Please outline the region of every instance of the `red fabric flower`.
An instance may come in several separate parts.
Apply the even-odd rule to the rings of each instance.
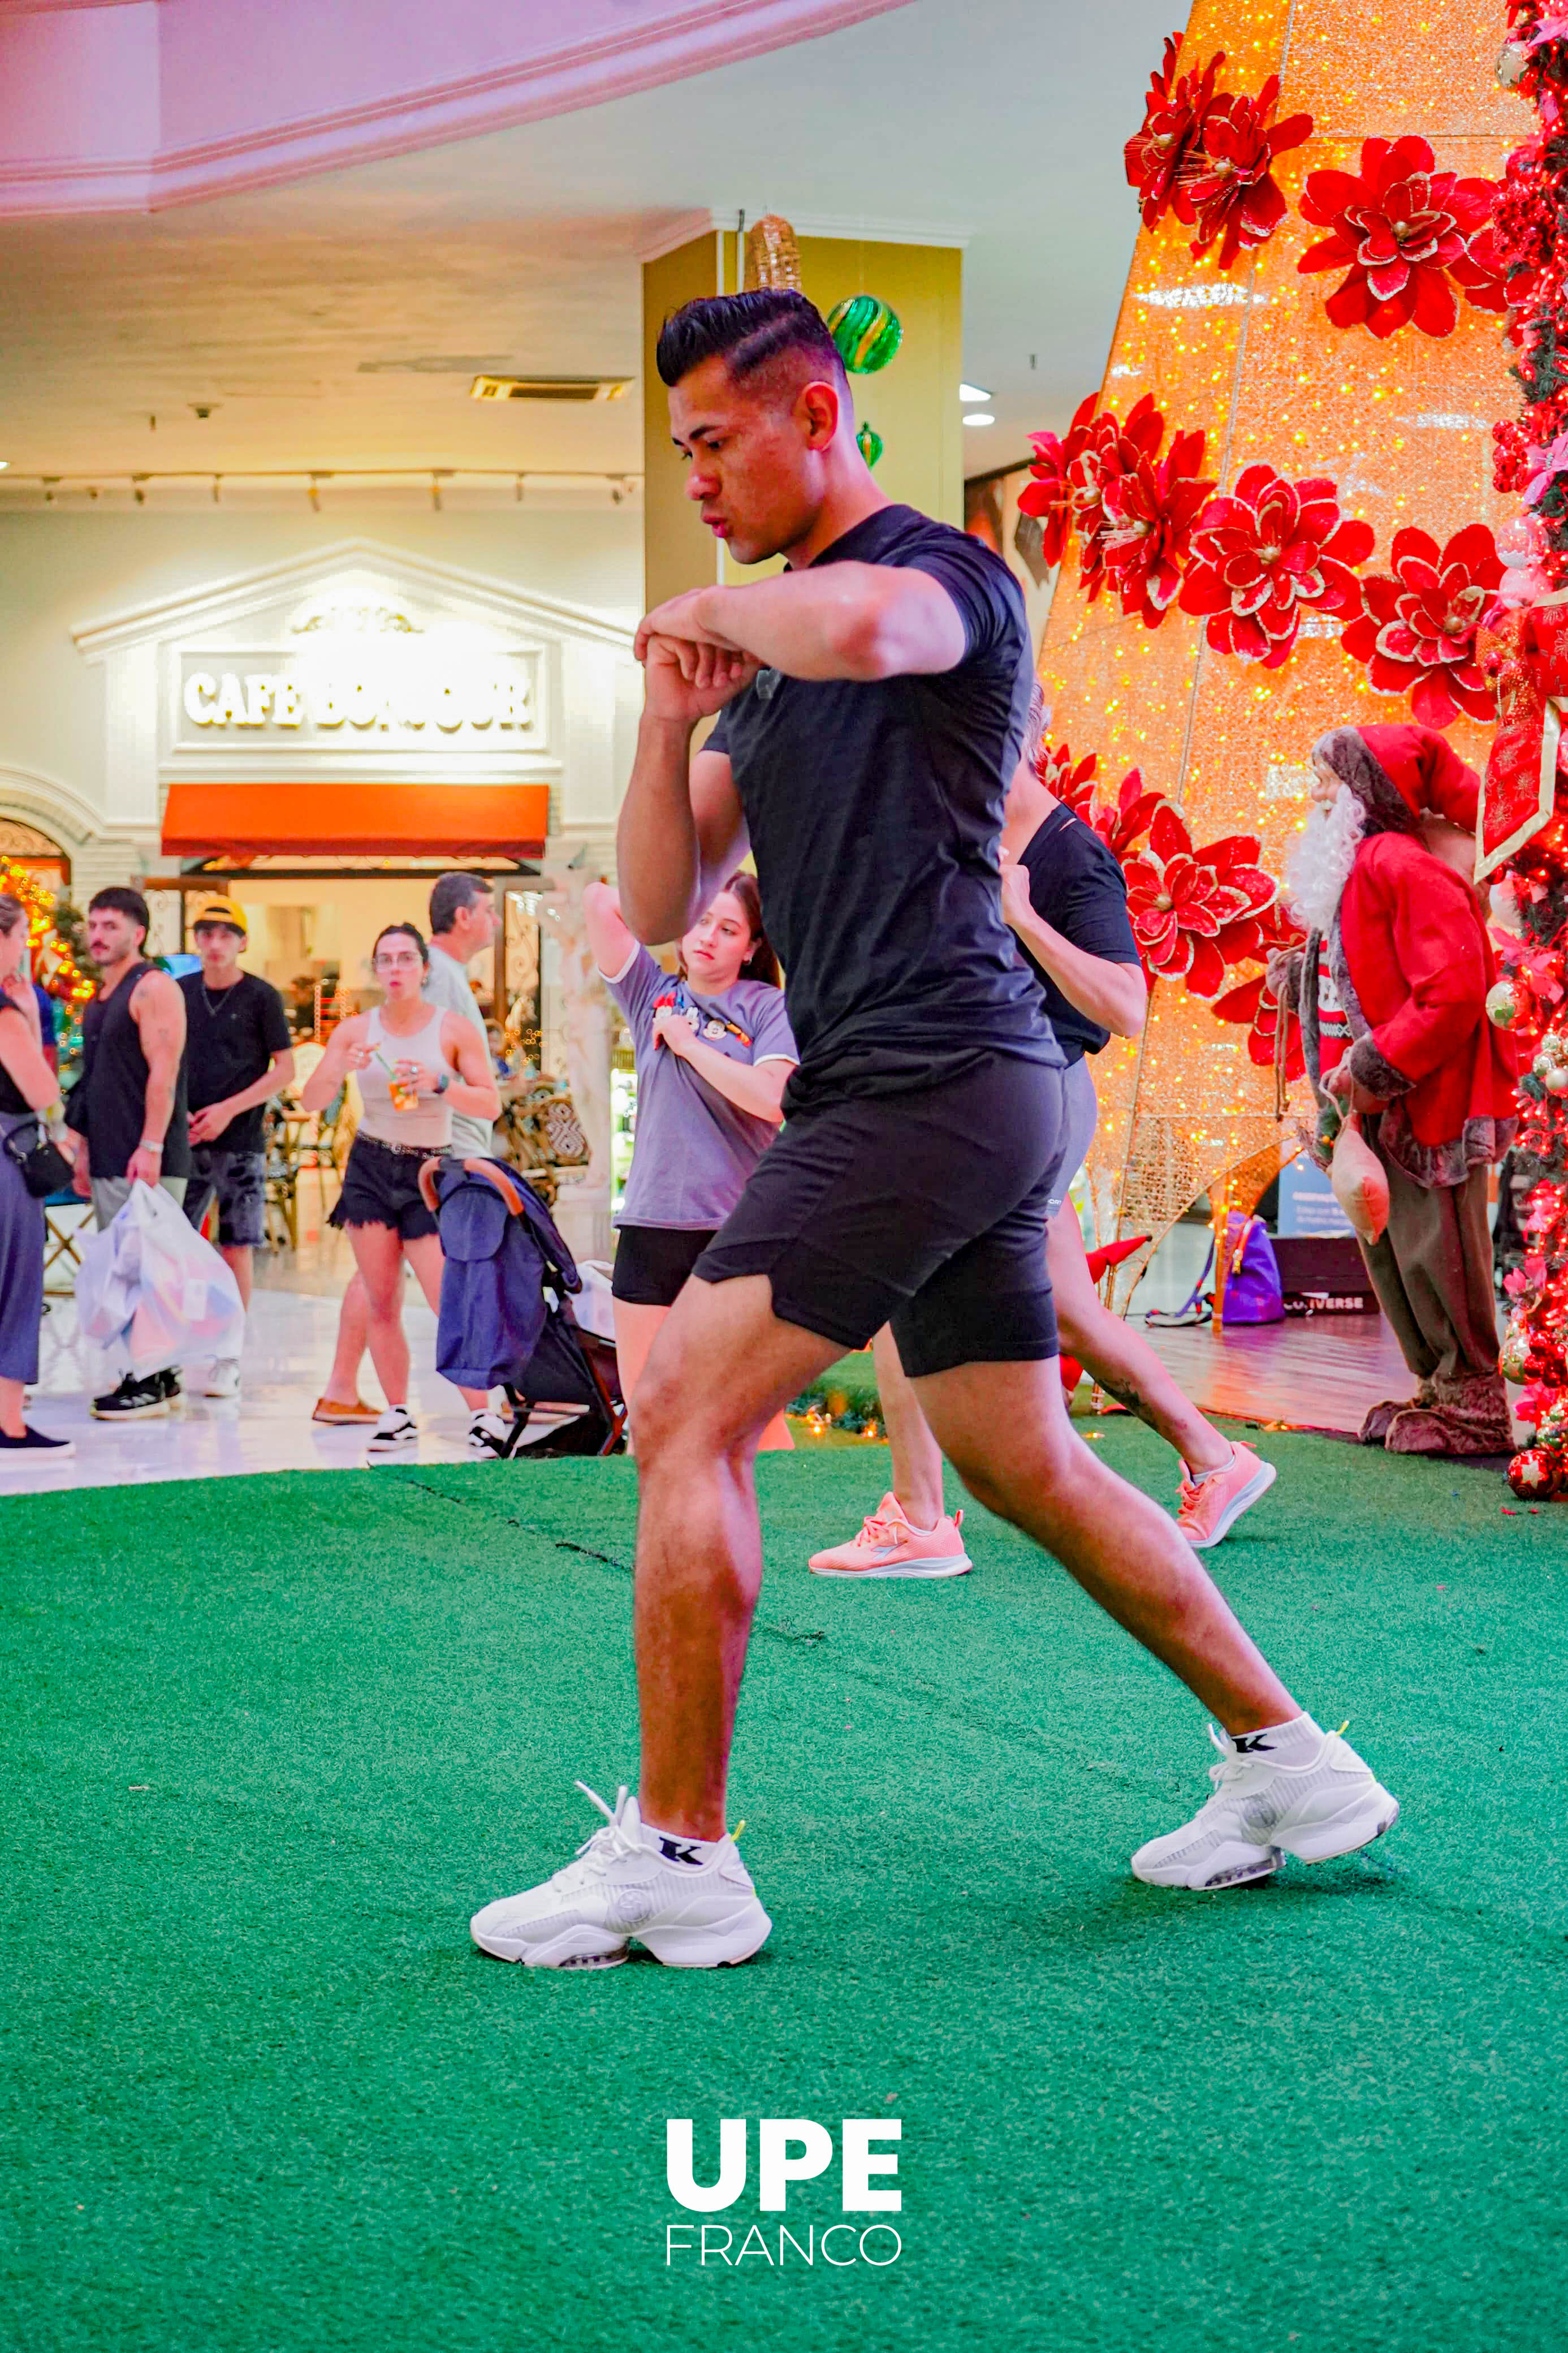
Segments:
[[[1019,511],[1040,520],[1043,562],[1050,567],[1060,564],[1073,522],[1068,472],[1090,434],[1098,396],[1090,393],[1076,411],[1066,438],[1046,431],[1029,436],[1036,453],[1031,462],[1031,478],[1017,496]]]
[[[1416,721],[1440,731],[1461,711],[1484,722],[1496,723],[1495,695],[1476,658],[1477,630],[1505,571],[1489,528],[1477,522],[1454,534],[1440,553],[1435,538],[1409,526],[1395,533],[1391,551],[1392,576],[1372,574],[1363,583],[1366,610],[1342,633],[1343,649],[1366,665],[1371,684],[1379,693],[1409,694]]]
[[[1243,249],[1266,244],[1289,209],[1271,169],[1279,153],[1303,143],[1312,133],[1313,118],[1301,112],[1276,125],[1270,121],[1279,95],[1279,78],[1271,75],[1256,98],[1231,92],[1214,99],[1204,117],[1201,145],[1191,151],[1182,167],[1173,203],[1177,218],[1198,228],[1191,250],[1199,259],[1218,241],[1217,268],[1228,270]]]
[[[1184,39],[1180,32],[1168,36],[1162,68],[1151,77],[1142,127],[1124,145],[1127,183],[1138,193],[1143,227],[1153,227],[1170,206],[1181,168],[1202,141],[1205,121],[1214,96],[1214,82],[1226,59],[1224,52],[1215,53],[1202,69],[1176,77],[1175,69]]]
[[[1243,470],[1232,493],[1209,501],[1193,534],[1191,558],[1179,599],[1183,609],[1206,617],[1206,641],[1217,649],[1278,668],[1294,648],[1305,607],[1351,617],[1361,611],[1361,586],[1352,568],[1371,554],[1375,534],[1365,522],[1341,520],[1335,483],[1323,477],[1291,483],[1261,462]]]
[[[1221,1022],[1247,1025],[1247,1048],[1249,1059],[1259,1067],[1273,1068],[1282,1010],[1289,1024],[1284,1075],[1290,1081],[1305,1075],[1305,1057],[1299,1019],[1280,1007],[1265,985],[1265,976],[1260,972],[1215,998],[1212,1010]]]
[[[1234,836],[1195,850],[1184,822],[1170,805],[1163,803],[1153,818],[1148,849],[1127,859],[1128,908],[1135,937],[1151,976],[1184,976],[1189,990],[1202,997],[1215,997],[1223,987],[1226,965],[1244,952],[1248,931],[1276,896],[1276,882],[1257,866],[1260,845],[1256,837]]]
[[[1163,460],[1140,452],[1126,470],[1106,476],[1100,497],[1105,518],[1102,539],[1105,569],[1127,615],[1137,615],[1149,628],[1160,625],[1179,590],[1195,522],[1216,485],[1214,480],[1198,478],[1205,449],[1205,433],[1197,430],[1177,435]]]
[[[1093,795],[1093,780],[1098,768],[1098,755],[1091,753],[1074,765],[1070,750],[1065,744],[1056,747],[1043,741],[1033,765],[1041,783],[1064,805],[1085,820],[1089,822]]]
[[[1080,575],[1089,601],[1094,601],[1108,584],[1107,540],[1115,524],[1106,502],[1126,475],[1135,474],[1142,464],[1155,459],[1164,435],[1164,419],[1150,394],[1142,396],[1121,424],[1109,409],[1094,417],[1068,467],[1068,485],[1074,528],[1079,538]]]
[[[1129,852],[1148,830],[1158,810],[1165,805],[1162,795],[1145,790],[1141,770],[1135,767],[1123,778],[1116,801],[1095,811],[1092,818],[1094,828],[1121,863],[1125,863]]]
[[[1408,322],[1431,338],[1447,336],[1458,323],[1458,287],[1476,307],[1499,310],[1507,306],[1501,275],[1506,265],[1489,232],[1490,215],[1500,193],[1495,182],[1434,171],[1434,153],[1426,140],[1412,134],[1392,142],[1375,137],[1363,142],[1360,175],[1331,169],[1308,175],[1300,207],[1306,220],[1331,232],[1300,257],[1299,271],[1309,274],[1342,267],[1346,273],[1324,306],[1332,323],[1343,329],[1365,324],[1375,337],[1386,338]]]

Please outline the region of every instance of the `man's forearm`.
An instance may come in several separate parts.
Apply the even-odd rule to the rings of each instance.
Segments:
[[[1068,1001],[1089,1018],[1121,1035],[1133,1035],[1141,1026],[1147,1003],[1137,968],[1080,950],[1051,926],[1037,920],[1018,923],[1018,934]]]
[[[289,1066],[287,1071],[279,1067],[280,1058],[275,1058],[266,1073],[227,1100],[231,1117],[263,1103],[287,1084],[292,1076],[292,1054],[287,1057]]]
[[[815,572],[789,573],[739,586],[705,588],[695,599],[696,616],[717,639],[791,677],[810,681],[872,681],[897,674],[922,674],[952,668],[964,656],[964,629],[956,608],[937,583],[917,570],[846,563]]]
[[[165,1138],[174,1103],[177,1064],[174,1070],[165,1070],[154,1065],[150,1068],[145,1091],[141,1141],[161,1145]]]
[[[620,877],[620,917],[637,938],[653,944],[680,936],[702,913],[700,847],[690,797],[691,730],[685,723],[663,719],[645,712],[640,721],[637,754],[617,825],[617,868]]]

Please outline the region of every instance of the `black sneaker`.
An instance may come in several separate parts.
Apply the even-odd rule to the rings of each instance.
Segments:
[[[93,1417],[99,1419],[123,1419],[164,1416],[170,1412],[169,1394],[163,1385],[172,1375],[154,1375],[139,1378],[128,1373],[115,1391],[92,1400],[90,1410]]]
[[[69,1440],[51,1437],[25,1423],[23,1435],[18,1439],[0,1430],[0,1455],[12,1455],[28,1451],[46,1453],[60,1461],[75,1454],[74,1442]]]
[[[148,1377],[150,1383],[158,1388],[172,1409],[184,1404],[184,1396],[178,1370],[174,1367],[168,1367]]]

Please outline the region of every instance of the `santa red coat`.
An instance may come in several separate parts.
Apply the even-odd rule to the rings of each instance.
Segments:
[[[1426,849],[1417,832],[1400,829],[1373,832],[1360,846],[1340,904],[1339,929],[1345,965],[1371,1035],[1358,1039],[1347,1058],[1353,1076],[1374,1095],[1401,1101],[1416,1143],[1431,1148],[1455,1144],[1475,1122],[1501,1122],[1515,1112],[1516,1055],[1512,1040],[1486,1018],[1485,998],[1497,976],[1493,952],[1477,896],[1462,877]],[[1357,731],[1384,776],[1393,784],[1410,822],[1427,810],[1473,830],[1479,781],[1442,737],[1421,726],[1373,724]]]

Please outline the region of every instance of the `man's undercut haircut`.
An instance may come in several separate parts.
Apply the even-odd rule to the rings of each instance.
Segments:
[[[722,357],[731,382],[760,391],[813,381],[829,381],[847,397],[848,383],[843,362],[819,311],[803,295],[787,290],[760,289],[693,300],[667,318],[660,331],[656,353],[658,371],[666,386],[673,386],[709,358]]]
[[[150,928],[150,913],[147,903],[142,894],[127,886],[107,886],[94,894],[89,903],[89,913],[105,910],[121,913],[141,926],[145,935]]]

